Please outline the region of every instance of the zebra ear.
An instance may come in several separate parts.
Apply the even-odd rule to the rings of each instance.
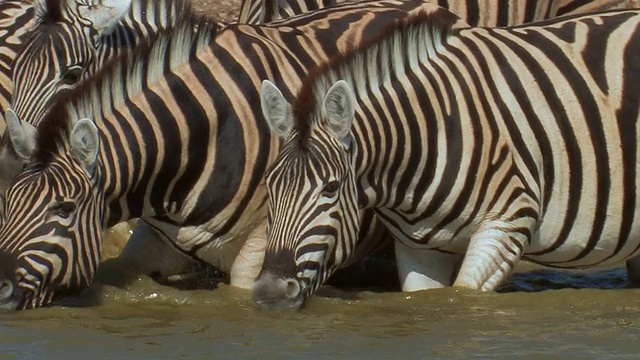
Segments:
[[[286,138],[290,133],[293,127],[293,119],[291,115],[291,109],[290,105],[286,100],[281,92],[274,84],[267,80],[262,81],[261,94],[261,104],[262,112],[270,128],[275,135],[282,139]]]
[[[323,109],[327,119],[326,126],[337,138],[349,145],[350,143],[350,138],[349,136],[355,112],[355,97],[349,85],[343,80],[339,80],[327,91],[323,103]]]
[[[71,132],[70,139],[71,154],[77,161],[81,163],[90,174],[93,172],[97,163],[97,159],[99,148],[99,136],[97,127],[89,118],[83,118],[76,122]]]
[[[35,149],[36,132],[36,128],[31,124],[21,121],[17,116],[13,110],[9,108],[5,111],[5,116],[7,128],[6,128],[14,150],[17,155],[24,160],[29,160]]]
[[[78,0],[66,0],[72,3],[77,7],[80,18],[91,23],[90,27],[92,28],[100,35],[108,34],[126,14],[131,6],[132,0],[95,0],[89,1],[89,4],[84,4],[78,3]]]

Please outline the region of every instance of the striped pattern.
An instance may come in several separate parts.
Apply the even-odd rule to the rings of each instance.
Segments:
[[[146,37],[175,24],[181,14],[189,11],[190,7],[187,0],[112,0],[101,5],[92,5],[97,10],[110,11],[109,5],[121,7],[121,13],[112,18],[102,19],[100,26],[88,22],[92,16],[99,17],[103,13],[86,13],[82,9],[91,7],[78,0],[47,1],[37,13],[38,25],[15,60],[13,76],[14,92],[11,102],[11,108],[21,120],[37,126],[50,106],[53,96],[59,92],[70,89],[80,81],[94,74],[111,58],[121,52],[134,46]]]
[[[5,110],[11,98],[12,63],[29,33],[35,25],[34,8],[29,1],[17,0],[5,0],[0,3],[0,107]],[[4,122],[1,122],[0,134],[4,132]],[[4,113],[1,113],[0,118],[4,118]]]
[[[11,100],[12,78],[12,63],[32,29],[36,26],[35,15],[35,9],[30,1],[14,0],[0,1],[0,110],[0,140],[0,190],[5,189],[11,179],[24,164],[21,160],[16,159],[15,153],[10,149],[11,145],[5,123],[4,112]]]
[[[163,161],[166,154],[158,147],[159,141],[154,137],[139,143],[142,132],[158,136],[177,133],[176,129],[188,129],[183,115],[180,127],[171,122],[162,132],[162,127],[154,122],[132,127],[128,125],[107,130],[101,128],[105,139],[109,139],[110,158],[99,159],[112,173],[105,172],[104,177],[110,179],[102,189],[110,196],[103,197],[109,205],[97,225],[90,217],[82,226],[90,230],[73,232],[68,237],[60,236],[60,247],[54,248],[59,254],[49,255],[46,251],[38,253],[37,260],[21,257],[21,250],[30,247],[36,248],[44,242],[36,241],[29,243],[29,234],[25,233],[13,236],[9,229],[20,221],[14,220],[13,225],[4,226],[5,239],[13,239],[12,245],[2,246],[5,251],[15,254],[21,278],[31,278],[29,285],[22,286],[20,282],[16,283],[16,295],[24,291],[24,295],[10,297],[3,301],[10,307],[34,307],[48,303],[50,299],[72,292],[84,286],[86,280],[92,277],[99,246],[76,246],[86,240],[89,245],[100,241],[100,229],[119,220],[144,215],[149,224],[165,238],[171,238],[183,251],[232,272],[232,283],[245,285],[256,271],[245,269],[260,262],[256,260],[243,268],[233,261],[237,258],[226,253],[241,254],[247,246],[221,246],[231,239],[260,236],[261,215],[264,211],[264,195],[255,189],[275,147],[270,140],[265,128],[254,125],[240,131],[230,130],[237,137],[235,142],[227,140],[232,143],[243,144],[253,144],[254,148],[246,148],[235,157],[222,167],[208,166],[181,163],[186,157],[170,157]],[[206,86],[182,88],[177,83],[173,93],[191,94],[191,98],[183,99],[184,94],[177,97],[180,101],[174,99],[175,95],[167,100],[160,101],[158,97],[152,96],[148,99],[138,99],[132,110],[127,109],[124,115],[115,116],[116,119],[131,118],[155,119],[155,114],[161,114],[164,118],[169,110],[180,112],[185,111],[176,104],[189,104],[206,101],[207,97],[221,94],[225,95],[206,107],[211,109],[205,113],[216,114],[221,111],[233,110],[225,115],[232,119],[249,117],[246,121],[251,121],[257,112],[246,100],[247,94],[256,97],[257,88],[229,87],[234,82],[245,84],[248,78],[256,84],[263,78],[272,78],[277,71],[284,75],[282,81],[294,91],[300,76],[312,65],[322,60],[324,56],[346,48],[360,41],[361,34],[371,34],[380,27],[406,11],[422,5],[415,2],[402,3],[390,1],[367,5],[369,12],[385,14],[373,19],[361,20],[348,33],[340,34],[326,23],[339,22],[341,17],[366,5],[351,5],[335,12],[329,20],[320,12],[292,21],[289,25],[281,24],[283,31],[279,32],[271,28],[259,30],[238,27],[240,33],[247,32],[243,37],[245,41],[236,41],[233,35],[221,40],[213,59],[202,60],[220,80]],[[232,169],[239,163],[245,165],[229,179],[230,184],[237,184],[235,192],[230,192],[228,185],[206,180],[205,170],[211,172]],[[35,185],[47,187],[58,182],[68,185],[48,189],[53,192],[73,186],[73,174],[64,175],[56,173],[59,177],[50,179],[49,183]],[[209,148],[197,151],[169,141],[168,152],[177,156],[175,149],[182,149],[187,154],[216,154]],[[173,189],[194,189],[186,193],[178,191],[176,196],[158,200],[156,193],[168,185]],[[303,47],[288,35],[293,28],[301,27],[309,38]],[[10,211],[9,219],[20,218],[20,207],[29,207],[27,203],[16,201],[21,196],[16,192],[9,204],[13,204],[15,211]],[[56,273],[75,274],[73,279],[69,276],[50,280],[47,274],[54,267]],[[248,42],[256,37],[264,41],[259,49],[246,49]],[[315,43],[319,39],[338,39],[322,45],[321,50],[306,46]],[[204,191],[204,197],[213,200],[216,205],[199,204],[196,199],[202,198],[200,191]],[[35,261],[45,264],[51,259],[50,265],[37,267],[22,264]],[[138,83],[132,82],[135,91],[151,91]],[[107,119],[109,114],[122,114],[112,109],[108,109],[101,112]],[[180,171],[156,174],[152,171],[175,170],[176,165]],[[255,145],[254,135],[258,133],[263,141]],[[162,80],[154,92],[163,94]],[[256,234],[245,234],[242,229],[255,229]],[[218,164],[215,158],[208,158],[206,164]],[[204,129],[217,128],[221,125],[215,122]],[[304,27],[305,22],[315,22],[315,27]],[[187,140],[192,132],[188,131],[180,137]],[[158,65],[154,74],[162,73],[162,66]],[[229,53],[227,49],[236,49],[240,47],[242,51]],[[278,65],[284,61],[288,66],[264,65],[271,63]],[[85,215],[89,213],[77,210],[73,213]],[[46,191],[40,196],[45,202],[47,198]],[[65,256],[76,261],[61,261]],[[65,222],[59,222],[56,226],[64,228]],[[199,162],[206,156],[194,156]],[[217,187],[225,189],[223,197]],[[200,175],[202,180],[189,180]],[[198,79],[205,74],[191,75]],[[16,65],[16,69],[26,67],[26,65]],[[48,211],[42,207],[33,211]],[[25,216],[37,216],[28,211]],[[382,11],[380,6],[391,6]],[[188,216],[184,214],[191,214],[186,209],[196,212]],[[220,83],[224,84],[224,88],[218,89]],[[174,179],[165,184],[165,179]],[[26,288],[36,291],[19,290]],[[289,53],[294,52],[299,59]],[[218,59],[224,59],[224,65]],[[244,69],[237,75],[238,69]],[[229,250],[220,251],[221,247]],[[144,160],[144,164],[137,163]]]
[[[477,0],[449,2],[439,1],[441,5],[447,6],[464,15],[463,19],[470,23],[490,26],[516,24],[526,20],[542,19],[547,17],[574,12],[578,12],[618,5],[621,1],[612,0],[568,1],[519,1],[485,2],[479,7]],[[123,252],[120,260],[136,264],[144,273],[155,274],[161,278],[167,278],[178,272],[189,271],[189,259],[179,252],[174,251],[175,247],[171,245],[171,240],[167,239],[163,230],[149,231],[143,223],[137,227]],[[260,23],[285,18],[342,2],[334,0],[315,1],[303,0],[270,0],[243,1],[238,22],[243,23]],[[373,218],[371,212],[363,212],[361,220],[362,238],[369,240],[359,242],[356,251],[347,265],[355,262],[387,245],[385,232],[380,230],[381,224]],[[145,257],[141,258],[139,249],[155,252],[157,261],[150,261]],[[176,261],[167,261],[168,257]],[[314,16],[311,12],[308,16]]]
[[[301,14],[307,13],[316,10],[348,1],[349,0],[243,0],[241,4],[238,19],[238,23],[253,24],[263,24],[278,20],[284,19]]]
[[[215,24],[190,21],[162,35],[148,48],[142,48],[111,63],[98,75],[69,93],[51,110],[40,126],[34,162],[21,172],[6,192],[3,225],[0,229],[0,249],[16,258],[16,291],[0,301],[8,308],[30,308],[45,305],[51,300],[81,289],[97,267],[102,228],[139,216],[173,239],[181,250],[230,273],[232,286],[250,287],[258,273],[264,253],[266,206],[267,201],[263,180],[266,167],[276,156],[279,140],[271,136],[260,114],[259,85],[263,78],[277,78],[287,86],[289,96],[297,90],[304,74],[331,55],[345,50],[362,36],[417,11],[440,11],[420,1],[385,0],[366,3],[355,3],[320,11],[311,19],[301,18],[270,26],[231,25],[214,37]],[[67,202],[75,204],[75,209],[61,216],[58,209],[71,207]],[[38,194],[38,207],[31,202],[33,194]]]
[[[448,9],[473,26],[483,26],[490,27],[516,25],[567,15],[621,8],[631,7],[632,3],[628,0],[503,0],[497,1],[475,0],[427,0],[427,1]],[[351,0],[243,0],[241,4],[238,22],[252,24],[268,23],[277,20],[282,19]]]
[[[523,24],[557,17],[618,8],[628,8],[632,6],[631,0],[501,0],[497,1],[475,0],[461,1],[457,0],[433,0],[433,2],[452,11],[473,26],[484,26],[491,27]]]
[[[320,286],[357,243],[358,208],[373,208],[397,240],[398,263],[404,290],[410,291],[451,285],[491,291],[509,277],[520,257],[553,267],[580,268],[615,264],[630,258],[634,265],[640,248],[640,198],[638,194],[640,95],[635,89],[640,72],[636,54],[640,48],[640,11],[622,11],[567,18],[535,25],[495,30],[480,28],[453,31],[445,17],[421,15],[390,30],[388,34],[343,57],[339,57],[314,72],[305,81],[290,113],[285,98],[268,82],[263,88],[263,108],[273,131],[285,140],[278,158],[268,172],[269,214],[268,246],[261,279],[255,283],[254,299],[266,307],[296,307]],[[276,292],[285,282],[287,291]]]
[[[13,83],[13,94],[10,107],[21,121],[15,126],[25,131],[28,145],[34,142],[31,135],[46,113],[55,95],[73,88],[81,80],[97,72],[111,58],[136,45],[147,36],[154,34],[176,23],[180,14],[190,11],[189,3],[185,0],[103,0],[92,7],[79,0],[58,0],[52,1],[36,0],[24,17],[35,23],[28,36],[13,42],[20,45],[18,53],[9,60],[15,58],[12,75]],[[27,162],[31,154],[27,151],[15,151],[15,138],[21,137],[10,131],[6,131],[0,142],[0,190],[5,189],[16,174]],[[121,13],[111,17],[101,18],[102,23],[86,23],[93,17],[99,17],[101,10],[112,11],[110,7],[120,5]],[[87,6],[98,13],[82,12]],[[23,146],[28,150],[31,146]]]

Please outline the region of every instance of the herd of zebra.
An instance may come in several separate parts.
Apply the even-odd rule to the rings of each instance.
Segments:
[[[358,261],[384,245],[394,243],[401,289],[411,291],[451,286],[492,291],[507,279],[520,259],[560,268],[583,268],[627,262],[630,282],[640,284],[640,176],[636,174],[640,159],[640,95],[633,87],[640,78],[640,11],[629,9],[627,0],[438,0],[244,0],[237,23],[223,24],[196,14],[188,0],[0,0],[0,101],[6,126],[0,145],[0,306],[11,310],[40,307],[88,287],[100,265],[103,230],[127,220],[139,219],[122,255],[144,264],[146,271],[167,277],[188,272],[193,262],[206,262],[228,273],[230,285],[251,290],[254,301],[262,307],[298,309],[337,270]]]

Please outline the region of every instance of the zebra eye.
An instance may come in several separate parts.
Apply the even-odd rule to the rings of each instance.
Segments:
[[[83,73],[83,68],[80,66],[74,66],[67,68],[64,72],[62,77],[62,81],[64,84],[71,85],[75,84],[80,81],[81,78]]]
[[[322,190],[322,192],[323,196],[328,197],[334,197],[339,188],[339,182],[334,180],[335,181],[331,181],[324,186]]]
[[[51,214],[56,216],[60,218],[66,219],[71,216],[71,214],[75,211],[76,207],[76,203],[69,201],[65,201],[54,205],[49,210]]]

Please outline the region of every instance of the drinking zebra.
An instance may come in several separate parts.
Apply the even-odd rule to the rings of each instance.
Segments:
[[[268,242],[263,268],[252,291],[256,303],[269,308],[298,308],[350,255],[357,241],[359,209],[373,209],[394,236],[401,283],[405,292],[453,285],[491,291],[507,279],[521,258],[558,268],[585,268],[628,261],[631,280],[639,279],[640,199],[638,192],[640,94],[636,89],[640,72],[640,11],[617,11],[559,19],[538,24],[499,29],[477,28],[454,30],[444,12],[416,16],[388,29],[382,36],[319,67],[306,78],[292,107],[274,84],[265,80],[261,91],[262,109],[273,133],[284,141],[277,159],[268,170],[266,181],[269,194]]]
[[[280,139],[271,136],[259,109],[259,87],[262,78],[277,78],[294,92],[309,69],[350,46],[355,41],[411,13],[441,10],[420,1],[383,0],[364,3],[354,3],[319,11],[312,19],[295,19],[268,26],[232,25],[216,34],[217,24],[190,16],[152,42],[109,63],[103,71],[61,97],[38,127],[38,135],[32,162],[18,174],[6,191],[1,213],[0,249],[16,259],[15,278],[1,283],[13,288],[9,296],[0,300],[6,308],[29,308],[46,305],[57,298],[86,287],[91,281],[100,260],[102,228],[136,217],[143,218],[165,232],[182,251],[231,273],[231,285],[250,288],[261,266],[265,245],[266,195],[263,178],[267,166],[275,157]]]
[[[38,67],[29,62],[42,65],[45,64],[71,64],[65,54],[71,53],[78,54],[82,54],[84,50],[72,51],[65,47],[70,45],[60,41],[60,39],[69,39],[71,38],[60,37],[56,37],[52,35],[54,31],[62,31],[67,27],[73,27],[73,22],[60,22],[49,28],[48,29],[51,33],[50,39],[59,40],[50,42],[51,46],[44,46],[39,49],[41,56],[40,58],[33,56],[24,55],[24,59],[30,59],[15,65],[17,74],[21,73],[26,75],[28,71],[20,71],[17,69],[27,69],[30,65],[33,70]],[[163,240],[169,240],[172,242],[179,242],[177,238],[182,234],[179,227],[167,225],[167,222],[172,222],[167,219],[160,219],[164,222],[159,222],[155,220],[151,220],[151,228],[144,226],[141,232],[139,227],[134,234],[134,238],[130,240],[129,244],[146,244],[145,241],[155,241],[159,238]],[[180,249],[188,254],[215,264],[222,262],[219,258],[218,252],[214,245],[206,246],[209,243],[205,240],[200,239],[189,244],[177,246],[171,245],[170,249],[176,248]],[[324,56],[340,49],[345,49],[355,43],[359,42],[359,35],[361,34],[356,31],[352,32],[349,30],[339,38],[343,40],[338,45],[338,49],[336,48],[336,44],[324,44],[328,47],[318,54]],[[264,60],[259,57],[250,60],[245,58],[245,54],[237,54],[233,52],[234,56],[244,60],[243,65],[247,67],[241,71],[254,74],[258,73],[252,68],[257,66],[262,71],[272,71],[269,62],[272,61],[269,57]],[[323,20],[323,13],[315,13],[314,15],[295,20],[291,24],[291,26],[303,23]],[[229,116],[247,116],[248,113],[251,117],[260,115],[255,115],[256,111],[255,107],[248,106],[244,109],[234,109],[235,115],[231,114]],[[286,76],[291,83],[292,91],[295,91],[295,82],[299,80],[300,73],[298,71],[303,72],[307,70],[306,64],[304,68],[296,68],[292,73],[298,74],[292,77],[289,73],[282,76]],[[54,76],[50,82],[45,81],[39,82],[37,86],[44,88],[57,86],[60,80],[60,73],[57,78]],[[286,54],[289,51],[295,52],[295,56],[304,57],[310,56],[307,49],[298,46],[291,49],[287,49]],[[238,75],[234,73],[238,70],[230,68],[222,72],[224,74],[228,73],[232,74],[228,76],[229,82],[238,81],[245,81],[243,80],[235,80]],[[251,286],[246,284],[247,275],[239,275],[235,277],[242,280],[234,280],[232,273],[232,283],[237,284],[244,284],[241,286]],[[235,259],[227,258],[222,266],[229,269]],[[88,43],[78,40],[81,38],[76,38],[72,41],[74,46],[78,46]],[[415,2],[410,2],[403,6],[403,9],[407,9],[418,6]],[[374,33],[373,29],[377,30],[375,26],[368,27],[361,25],[368,31],[367,34],[372,34]],[[39,302],[32,303],[26,306],[33,306],[37,304],[47,303],[46,299],[44,300],[36,300]],[[28,110],[28,106],[25,105],[26,112],[32,111],[31,112],[40,114],[44,114],[44,111]],[[349,9],[358,9],[360,5],[354,5],[351,7],[345,7],[342,11],[346,11]],[[23,144],[22,149],[31,149],[29,141]],[[28,85],[29,81],[16,81],[16,82],[24,85]],[[85,249],[95,255],[94,252],[96,248],[89,248]],[[20,132],[20,127],[23,125],[16,121],[20,126],[16,126],[13,128]],[[309,33],[311,34],[304,34],[315,40],[315,34]],[[396,7],[396,15],[399,4],[394,2],[390,2]],[[120,217],[126,218],[131,214],[119,214]],[[330,30],[334,35],[340,31],[337,29]],[[292,41],[288,44],[300,45],[290,39],[286,41]],[[36,53],[36,48],[34,44],[30,51]],[[273,36],[280,38],[282,36],[274,32]],[[249,87],[247,90],[243,89],[243,91],[251,92],[253,88]],[[183,262],[181,261],[176,261],[178,266],[182,266]],[[88,278],[90,278],[94,269],[90,269]],[[53,51],[57,49],[67,49],[61,52]],[[240,214],[244,210],[240,209],[234,214]],[[267,137],[270,135],[261,133],[260,133],[262,137]],[[318,58],[314,58],[313,61],[321,61],[322,59]],[[252,78],[256,85],[259,79]],[[136,239],[136,234],[141,234],[138,241]],[[348,37],[347,34],[358,34],[355,36]],[[23,135],[20,139],[25,140],[29,140]],[[43,98],[42,102],[46,103],[49,100]],[[260,167],[264,165],[259,163],[254,166]],[[229,229],[222,229],[221,231],[224,233]],[[29,94],[29,91],[24,90],[24,94]],[[374,12],[379,12],[381,9],[375,9]],[[92,7],[93,11],[100,8]],[[263,40],[269,43],[273,40]],[[24,119],[31,122],[34,119]],[[94,240],[99,242],[99,236]],[[364,20],[360,19],[359,21],[363,24]],[[282,44],[284,40],[280,39],[280,44]],[[271,48],[268,45],[263,45],[267,48]],[[241,185],[238,189],[244,190]],[[41,59],[49,59],[49,61],[44,61]],[[150,126],[150,128],[156,128],[155,124],[154,126]],[[143,246],[142,249],[148,249],[147,247]],[[259,129],[264,132],[267,129]],[[404,12],[400,11],[400,13],[404,15]],[[293,31],[289,27],[289,32]],[[328,37],[334,42],[332,37]],[[228,103],[237,103],[232,101],[231,101]],[[300,41],[305,40],[302,37]],[[237,219],[231,219],[232,222]],[[64,0],[68,2],[72,0]],[[374,4],[374,8],[378,6]],[[48,14],[46,18],[50,18]],[[314,56],[318,56],[314,52]],[[348,40],[352,43],[347,43]],[[313,64],[309,63],[310,67]],[[239,103],[244,103],[241,100]],[[228,106],[226,111],[229,111]],[[231,269],[233,274],[235,272]],[[340,24],[337,20],[336,23]],[[384,2],[379,4],[385,4]],[[172,255],[170,258],[174,258]],[[346,12],[344,13],[346,17]],[[265,201],[261,199],[260,201]],[[375,233],[375,231],[370,232]]]

